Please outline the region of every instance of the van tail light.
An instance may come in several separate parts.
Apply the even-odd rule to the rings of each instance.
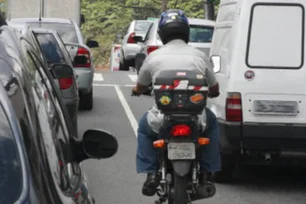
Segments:
[[[135,32],[134,32],[130,34],[128,38],[127,43],[132,44],[138,43],[134,40]]]
[[[58,79],[61,91],[62,90],[64,90],[69,88],[73,85],[73,81],[74,81],[72,77],[67,77],[65,78],[60,78]]]
[[[74,67],[83,67],[90,68],[91,66],[91,62],[90,53],[86,48],[80,47],[79,47],[77,51],[76,57],[77,56],[85,56],[87,59],[87,63],[85,64],[74,64]]]
[[[173,137],[188,136],[190,135],[192,131],[191,132],[191,128],[187,125],[183,124],[181,124],[173,126],[171,130],[171,134]]]
[[[158,46],[148,46],[147,51],[147,53],[148,55],[153,52],[159,48]]]
[[[242,122],[242,109],[241,94],[239,93],[228,93],[226,101],[226,120],[232,122]]]

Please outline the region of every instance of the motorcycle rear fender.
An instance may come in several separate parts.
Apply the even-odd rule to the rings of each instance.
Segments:
[[[175,160],[171,161],[172,163],[173,169],[174,171],[177,175],[182,177],[186,175],[190,172],[190,169],[192,165],[190,164],[192,164],[192,160]]]

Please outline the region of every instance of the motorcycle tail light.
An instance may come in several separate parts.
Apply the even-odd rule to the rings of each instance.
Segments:
[[[190,127],[188,125],[182,124],[178,124],[180,125],[176,125],[172,127],[171,131],[171,135],[175,137],[185,136],[189,136],[192,132]]]
[[[159,140],[157,140],[153,142],[153,146],[156,148],[163,148],[165,145],[165,140],[161,139]]]
[[[210,143],[210,139],[209,138],[205,138],[201,137],[203,138],[198,138],[198,143],[200,146],[207,145]]]

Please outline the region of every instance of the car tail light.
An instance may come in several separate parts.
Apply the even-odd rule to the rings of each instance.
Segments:
[[[147,53],[148,55],[153,52],[159,48],[158,46],[148,46],[147,51]]]
[[[228,93],[226,101],[226,119],[227,121],[236,122],[241,122],[242,120],[242,109],[241,94],[239,93]]]
[[[127,42],[128,43],[134,44],[137,43],[134,39],[135,33],[136,32],[134,32],[130,34]]]
[[[189,136],[191,133],[192,132],[190,127],[188,125],[180,124],[178,125],[176,125],[172,127],[171,131],[171,135],[175,137],[180,136]]]
[[[69,77],[65,78],[60,78],[58,79],[61,91],[62,90],[64,90],[70,88],[73,84],[73,79],[72,77]]]
[[[85,48],[81,47],[79,47],[77,51],[77,54],[75,55],[79,56],[83,56],[87,57],[87,63],[85,64],[75,64],[74,67],[86,67],[90,68],[91,66],[90,52]]]

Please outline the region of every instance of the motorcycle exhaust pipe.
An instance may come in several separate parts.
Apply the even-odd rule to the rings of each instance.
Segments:
[[[268,165],[269,164],[273,161],[272,160],[270,153],[266,153],[264,154],[265,160],[265,161]]]

